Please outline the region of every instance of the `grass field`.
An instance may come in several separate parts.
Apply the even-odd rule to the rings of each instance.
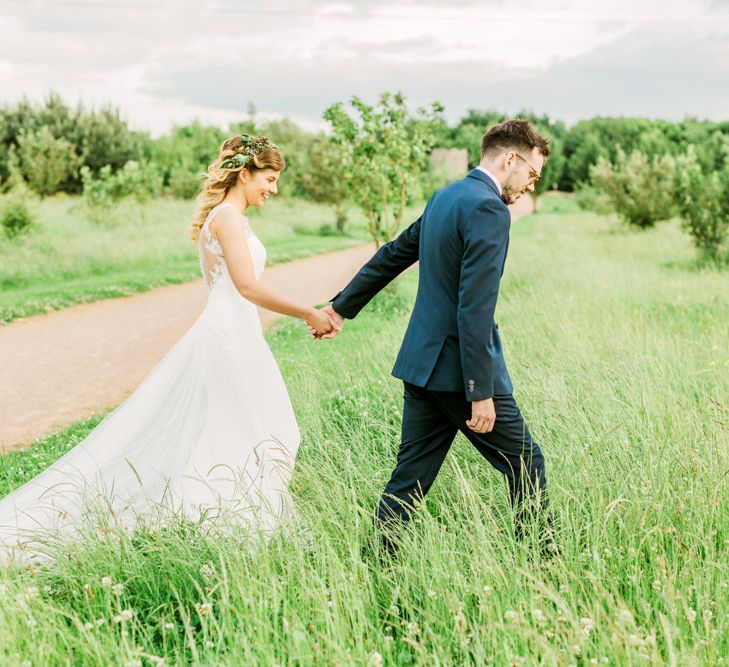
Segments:
[[[165,284],[186,282],[200,277],[195,244],[187,238],[187,230],[194,207],[194,202],[161,199],[145,204],[142,215],[137,204],[123,205],[114,212],[114,220],[104,225],[94,224],[84,215],[80,199],[64,197],[31,204],[40,222],[31,233],[11,240],[0,233],[0,324],[21,317],[78,303],[129,294]],[[270,265],[309,255],[338,250],[368,241],[363,215],[353,206],[348,210],[349,220],[346,235],[326,233],[334,228],[333,208],[298,200],[273,199],[262,209],[250,209],[249,214],[253,227],[267,248]],[[418,206],[408,212],[419,215]]]
[[[405,535],[399,558],[386,567],[369,558],[372,510],[394,463],[398,440],[402,385],[388,375],[407,321],[416,283],[415,272],[400,278],[398,295],[384,293],[333,342],[311,342],[298,322],[285,323],[268,336],[282,367],[304,435],[292,487],[309,534],[268,543],[216,538],[186,527],[86,542],[48,570],[0,573],[0,664],[141,664],[254,665],[720,665],[729,663],[729,307],[726,273],[695,270],[689,244],[673,224],[644,233],[627,232],[605,219],[578,212],[568,200],[548,199],[541,214],[515,222],[497,313],[517,399],[545,456],[562,549],[561,559],[547,564],[512,539],[505,484],[460,435],[417,519]],[[19,485],[88,432],[97,418],[0,460],[0,495]]]

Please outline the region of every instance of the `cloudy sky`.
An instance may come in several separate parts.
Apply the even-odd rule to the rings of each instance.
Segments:
[[[527,108],[569,122],[596,115],[632,115],[677,120],[688,116],[729,121],[729,0],[522,0],[445,2],[434,0],[257,0],[0,0],[0,102],[13,103],[24,96],[38,101],[54,89],[70,102],[83,101],[87,106],[117,105],[134,127],[158,133],[195,118],[222,125],[245,116],[251,102],[263,119],[286,115],[309,127],[323,126],[320,115],[329,104],[357,95],[372,102],[381,91],[402,91],[413,106],[440,100],[446,107],[446,117],[454,122],[469,109],[494,108],[510,113]]]

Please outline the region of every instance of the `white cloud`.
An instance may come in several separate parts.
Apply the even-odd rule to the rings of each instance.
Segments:
[[[226,0],[156,0],[152,4],[136,0],[38,0],[5,3],[0,11],[3,38],[0,44],[0,101],[12,102],[25,95],[38,100],[54,89],[71,101],[79,99],[96,106],[109,102],[120,107],[135,126],[156,131],[194,118],[223,124],[245,116],[250,101],[270,117],[286,114],[318,124],[324,107],[357,94],[368,99],[385,90],[401,90],[417,105],[440,99],[453,120],[470,107],[531,107],[569,120],[604,109],[611,113],[655,114],[656,103],[647,92],[671,72],[643,46],[656,43],[671,62],[670,42],[678,44],[683,60],[676,63],[690,96],[675,87],[676,101],[670,101],[670,86],[660,93],[662,109],[701,116],[727,113],[717,98],[717,90],[729,87],[729,73],[705,54],[714,48],[716,57],[728,59],[720,44],[729,38],[729,16],[725,6],[710,1],[644,0],[612,0],[609,8],[596,0],[525,0],[497,3],[492,0],[466,0],[458,4],[424,0],[281,1],[253,6]],[[693,78],[685,78],[683,63],[694,68]],[[712,81],[701,75],[711,71]]]

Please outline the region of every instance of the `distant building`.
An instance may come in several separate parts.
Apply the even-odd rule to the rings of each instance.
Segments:
[[[452,148],[436,148],[432,150],[430,157],[432,164],[437,171],[442,173],[444,172],[453,177],[460,177],[466,174],[468,170],[468,154],[466,149]]]

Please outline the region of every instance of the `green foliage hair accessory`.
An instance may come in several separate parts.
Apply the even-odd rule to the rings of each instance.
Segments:
[[[242,168],[256,156],[269,147],[276,147],[265,137],[256,137],[246,134],[240,135],[241,143],[241,152],[227,158],[221,162],[221,167],[227,169]]]
[[[232,169],[244,167],[252,158],[254,156],[241,153],[238,153],[229,157],[222,161],[220,166],[225,169]]]

